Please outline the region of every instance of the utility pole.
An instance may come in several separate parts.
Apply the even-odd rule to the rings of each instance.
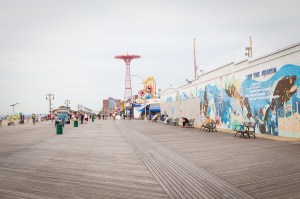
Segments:
[[[245,49],[246,51],[245,56],[248,56],[248,58],[252,58],[252,39],[253,38],[249,37],[250,41],[250,43],[249,47],[246,47]]]
[[[54,94],[49,93],[47,94],[46,95],[46,100],[49,100],[49,110],[50,118],[52,118],[51,110],[52,100],[54,100]]]
[[[196,65],[196,43],[195,45],[196,40],[195,38],[193,44],[194,58],[194,79],[196,79],[197,66]]]
[[[9,105],[13,107],[13,115],[15,115],[15,107],[14,109],[15,105],[18,105],[20,103],[16,103],[11,105]]]

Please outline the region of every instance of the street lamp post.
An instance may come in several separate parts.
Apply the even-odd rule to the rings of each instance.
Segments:
[[[68,105],[70,104],[70,100],[65,100],[65,103],[68,110]]]
[[[83,105],[79,104],[77,105],[78,111],[78,113],[80,109],[82,112]]]
[[[19,104],[20,103],[16,103],[11,105],[9,105],[13,107],[13,115],[15,115],[15,107],[14,109],[15,105]]]
[[[147,121],[146,108],[147,107],[146,102],[146,94],[145,97],[145,101],[144,99],[145,107],[145,116],[144,120]]]
[[[53,99],[54,101],[54,94],[49,93],[47,94],[46,95],[46,100],[49,100],[49,108],[50,118],[53,118],[51,117],[52,113],[51,115],[51,109],[52,101]],[[51,99],[52,97],[52,100]]]

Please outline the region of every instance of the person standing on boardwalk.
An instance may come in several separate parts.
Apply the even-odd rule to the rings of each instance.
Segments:
[[[87,113],[84,114],[85,124],[89,123],[88,122],[88,117]]]
[[[57,115],[55,115],[55,128],[59,122],[59,116]]]
[[[61,117],[62,123],[63,128],[64,127],[65,121],[67,116],[64,114],[63,113]]]
[[[32,114],[32,119],[34,125],[36,121],[36,115],[34,114]]]
[[[116,118],[116,113],[115,111],[112,115],[113,119],[114,122]]]
[[[54,115],[52,115],[51,118],[51,124],[53,124],[54,119]]]
[[[20,117],[19,125],[20,124],[24,124],[25,120],[24,122],[25,118],[24,116],[21,112]]]
[[[82,114],[81,112],[80,117],[81,124],[83,124],[84,116],[83,112]]]

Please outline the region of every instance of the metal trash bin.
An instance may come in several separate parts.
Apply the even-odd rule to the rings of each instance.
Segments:
[[[78,127],[78,121],[76,119],[74,122],[74,127]]]
[[[63,127],[61,123],[57,124],[56,131],[57,129],[57,134],[63,134]]]

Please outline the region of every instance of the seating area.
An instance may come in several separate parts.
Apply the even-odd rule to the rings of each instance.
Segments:
[[[179,118],[174,118],[171,123],[171,125],[175,126],[179,126]]]
[[[190,118],[189,123],[186,124],[186,127],[189,128],[194,128],[194,123],[195,119],[191,119]]]
[[[255,129],[256,123],[250,122],[245,122],[241,125],[239,125],[235,126],[234,130],[236,133],[235,132],[235,137],[239,134],[240,134],[240,138],[242,137],[246,138],[250,138],[250,136],[253,136],[254,140],[256,138],[255,135]]]
[[[217,132],[216,123],[215,121],[211,121],[211,122],[204,124],[201,126],[200,130],[212,132],[214,131]]]
[[[256,123],[250,122],[244,122],[244,123],[240,125],[236,125],[234,129],[235,133],[235,137],[240,134],[240,138],[242,137],[246,138],[250,138],[252,135],[254,139],[256,138],[255,133],[255,129]],[[200,128],[200,131],[213,132],[218,132],[217,127],[216,121],[212,120],[210,120],[212,121],[205,124],[202,124]],[[175,126],[179,126],[180,119],[178,118],[167,118],[164,122],[164,124],[169,125]],[[187,128],[194,128],[195,120],[194,118],[190,119],[189,118],[189,122],[184,126]]]

